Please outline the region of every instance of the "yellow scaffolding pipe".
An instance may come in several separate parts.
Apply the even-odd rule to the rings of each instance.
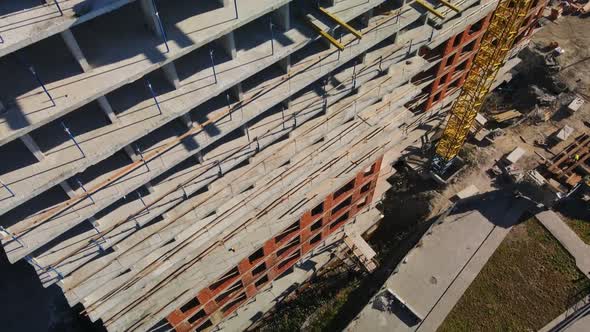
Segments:
[[[438,0],[438,1],[452,10],[456,12],[461,12],[461,9],[456,6],[445,0]]]
[[[442,19],[446,18],[445,17],[444,15],[439,12],[429,4],[422,0],[415,0],[415,2],[419,4],[425,8],[427,10],[432,13],[436,16]]]
[[[321,28],[309,20],[307,20],[308,24],[312,26],[320,35],[326,39],[332,44],[337,47],[340,51],[342,51],[346,48],[341,43],[329,34],[321,29]]]
[[[318,7],[320,11],[327,16],[336,23],[340,25],[351,33],[356,37],[360,39],[362,38],[362,33],[352,27],[344,21],[340,19],[322,7]]]

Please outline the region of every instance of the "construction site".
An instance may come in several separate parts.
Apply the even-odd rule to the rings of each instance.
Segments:
[[[195,331],[290,330],[268,324],[305,288],[312,289],[319,272],[338,263],[381,279],[348,314],[341,313],[338,329],[366,331],[436,331],[511,229],[531,214],[568,249],[583,277],[590,278],[590,249],[569,229],[560,233],[561,208],[575,199],[585,219],[590,205],[590,63],[588,27],[590,6],[581,2],[550,3],[546,0],[167,0],[7,0],[0,4],[0,214],[2,312],[14,313],[7,331]],[[394,238],[386,229],[398,223],[423,225],[390,260],[370,238]],[[404,209],[415,212],[416,191],[401,190],[394,179],[401,179],[411,187],[429,187],[427,223],[400,216]],[[60,318],[25,318],[33,310],[38,316],[63,305],[75,324]],[[563,21],[576,24],[581,37],[559,36]],[[537,43],[530,42],[545,29],[555,29]],[[590,313],[590,303],[576,313],[579,320]]]

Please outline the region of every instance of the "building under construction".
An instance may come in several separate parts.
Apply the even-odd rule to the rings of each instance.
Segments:
[[[432,137],[463,84],[498,0],[342,0],[338,1],[274,0],[49,0],[43,5],[39,1],[5,0],[0,5],[0,181],[0,239],[9,262],[25,260],[33,266],[44,287],[60,287],[70,305],[111,331],[199,331],[217,328],[231,331],[245,329],[336,255],[350,254],[368,270],[374,269],[373,252],[362,238],[382,219],[376,206],[390,186],[386,180],[395,172],[392,166],[406,151],[419,148]],[[534,0],[513,48],[507,57],[494,86],[511,79],[511,69],[521,61],[516,55],[534,33],[546,0]]]

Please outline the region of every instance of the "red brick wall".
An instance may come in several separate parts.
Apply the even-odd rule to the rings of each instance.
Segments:
[[[289,269],[307,253],[317,246],[331,234],[335,232],[348,222],[367,204],[371,202],[382,161],[380,157],[367,172],[363,171],[359,173],[345,185],[326,197],[320,205],[304,213],[296,223],[291,225],[281,233],[266,241],[263,246],[243,259],[238,265],[225,273],[216,282],[205,288],[198,291],[193,299],[168,315],[166,320],[178,331],[191,331],[203,329],[212,324],[214,325],[233,312],[242,304],[257,294],[259,289]]]

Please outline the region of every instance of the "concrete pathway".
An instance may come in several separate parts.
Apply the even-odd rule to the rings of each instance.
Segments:
[[[574,231],[572,231],[568,225],[553,211],[549,210],[536,214],[536,218],[561,244],[574,258],[577,266],[586,276],[590,278],[590,246],[583,242]]]

